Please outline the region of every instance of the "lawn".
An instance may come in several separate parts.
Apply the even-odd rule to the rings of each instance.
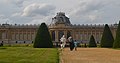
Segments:
[[[40,48],[26,47],[0,47],[0,63],[59,63],[59,59],[58,50],[55,48]]]

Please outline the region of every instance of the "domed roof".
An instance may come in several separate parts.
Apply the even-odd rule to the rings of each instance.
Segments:
[[[66,17],[64,12],[61,12],[57,13],[57,15],[53,18],[52,19],[52,24],[61,24],[70,25],[71,24],[68,17]]]

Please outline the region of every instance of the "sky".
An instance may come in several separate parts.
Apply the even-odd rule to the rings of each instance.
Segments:
[[[57,12],[65,12],[66,16],[70,18],[70,22],[73,24],[114,24],[119,22],[120,18],[120,0],[0,0],[0,22],[1,24],[5,23],[14,24],[41,24],[43,22],[50,24],[52,22],[52,18],[55,17],[55,16]]]

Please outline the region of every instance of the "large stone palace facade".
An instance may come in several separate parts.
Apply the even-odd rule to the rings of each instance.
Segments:
[[[70,20],[69,19],[65,14],[64,12],[58,12],[56,16],[52,18],[52,20],[51,24],[48,25],[49,31],[51,35],[53,41],[58,42],[59,42],[59,40],[64,34],[67,39],[70,35],[74,38],[74,39],[80,42],[81,42],[85,43],[89,41],[91,35],[93,35],[95,38],[96,42],[100,42],[102,35],[104,27],[104,25],[99,25],[101,24],[97,25],[96,24],[92,25],[94,24],[88,25],[89,24],[83,25],[85,24],[78,25],[80,24],[76,25],[71,24]],[[6,44],[14,44],[19,43],[17,44],[24,43],[33,43],[33,41],[37,32],[37,30],[40,25],[19,25],[17,24],[13,25],[9,24],[5,23],[7,24],[0,24],[0,42],[2,42]],[[109,25],[110,28],[114,37],[115,37],[117,25],[115,24],[111,24],[113,25]]]

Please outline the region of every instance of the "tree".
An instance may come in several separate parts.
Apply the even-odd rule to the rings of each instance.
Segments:
[[[120,20],[118,26],[116,33],[116,36],[115,40],[113,44],[113,48],[120,48]]]
[[[53,45],[50,34],[48,30],[48,28],[46,24],[45,23],[41,23],[41,25],[40,25],[35,38],[33,46],[35,48],[52,48],[53,46]]]
[[[105,24],[104,30],[103,33],[101,40],[100,46],[103,47],[109,48],[113,47],[113,45],[114,39],[110,29],[108,25],[109,24]]]
[[[91,35],[89,43],[89,47],[97,47],[95,40],[93,35]]]

